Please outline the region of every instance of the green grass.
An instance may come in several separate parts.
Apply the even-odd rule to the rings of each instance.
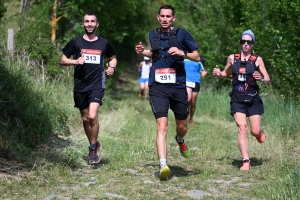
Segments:
[[[37,105],[33,108],[40,108],[47,104],[47,109],[41,109],[47,113],[45,118],[39,116],[40,122],[33,123],[44,124],[44,120],[51,125],[46,136],[46,142],[41,142],[33,149],[14,152],[12,147],[9,159],[3,159],[3,163],[7,163],[6,170],[0,170],[0,199],[43,199],[52,197],[58,199],[174,199],[194,199],[188,193],[194,190],[201,190],[208,194],[201,199],[218,199],[222,198],[239,199],[299,199],[299,141],[298,126],[299,107],[271,95],[264,95],[265,111],[262,124],[267,136],[265,143],[259,145],[255,138],[249,135],[249,151],[252,166],[250,171],[244,172],[239,170],[241,159],[237,144],[237,129],[233,119],[229,112],[229,89],[225,89],[218,92],[209,87],[209,80],[205,80],[197,101],[197,110],[194,118],[196,125],[188,127],[188,133],[185,139],[187,144],[191,150],[192,156],[188,159],[183,158],[174,139],[175,127],[173,112],[169,112],[168,153],[168,164],[172,172],[169,181],[160,181],[155,175],[158,170],[158,161],[155,144],[156,130],[156,124],[148,101],[137,99],[138,90],[137,77],[131,71],[122,73],[122,81],[119,81],[116,88],[110,88],[107,92],[99,112],[100,130],[99,138],[102,144],[101,154],[102,160],[100,164],[95,166],[86,165],[85,159],[88,153],[88,143],[82,127],[79,111],[73,107],[72,90],[72,83],[59,80],[46,83],[41,89],[38,73],[31,77],[26,75],[14,76],[20,69],[20,65],[12,62],[8,70],[10,75],[24,81],[15,87],[26,88],[34,95],[40,94],[40,101],[30,101]],[[67,117],[63,122],[66,126],[62,126],[57,118],[62,113]],[[20,128],[16,126],[11,135],[20,135]],[[31,73],[24,65],[23,70],[25,74]],[[14,155],[22,158],[13,163]],[[32,111],[31,116],[41,111]],[[65,127],[70,134],[65,134]],[[32,106],[29,101],[27,108]],[[14,90],[20,92],[19,88]]]

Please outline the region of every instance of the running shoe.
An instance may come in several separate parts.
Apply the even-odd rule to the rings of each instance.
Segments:
[[[240,170],[245,171],[251,170],[250,169],[250,160],[244,160],[243,163],[242,168],[241,166]]]
[[[100,162],[100,160],[101,160],[99,156],[100,148],[101,145],[99,141],[97,141],[97,148],[91,148],[89,147],[88,163],[89,164],[95,164]]]
[[[259,143],[263,143],[265,140],[265,135],[263,131],[261,131],[261,134],[257,137],[256,138]]]
[[[179,149],[182,156],[186,158],[190,157],[190,150],[189,150],[184,142],[184,140],[182,143],[178,143],[177,141],[177,136],[176,134],[175,139],[179,146]]]
[[[171,172],[168,166],[166,164],[165,166],[161,168],[159,174],[159,178],[163,179],[167,179],[167,177],[169,177],[171,173]]]

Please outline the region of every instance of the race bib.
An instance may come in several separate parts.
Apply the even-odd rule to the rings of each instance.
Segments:
[[[186,86],[191,88],[195,88],[196,84],[195,82],[186,81]]]
[[[246,71],[246,68],[242,67],[239,69],[238,80],[238,81],[243,82],[247,81],[246,80],[246,73],[245,75]]]
[[[101,50],[87,49],[82,49],[82,53],[84,56],[85,63],[96,64],[100,64],[100,60],[102,52]]]
[[[176,83],[176,69],[174,68],[161,68],[159,69],[155,69],[155,78],[156,82],[163,83]]]

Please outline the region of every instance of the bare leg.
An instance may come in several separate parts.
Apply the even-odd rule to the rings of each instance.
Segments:
[[[99,130],[99,126],[98,115],[99,104],[97,103],[90,103],[90,106],[87,108],[83,110],[80,110],[82,118],[84,129],[87,137],[91,145],[92,144],[96,144],[97,142]]]
[[[186,136],[187,130],[187,120],[177,120],[176,118],[176,126],[177,136],[181,138],[184,138],[185,134]]]
[[[168,118],[166,117],[161,117],[156,120],[157,122],[157,131],[156,144],[158,157],[159,159],[163,158],[167,158],[167,140],[168,122]]]
[[[243,159],[249,158],[248,151],[248,141],[247,136],[248,128],[247,124],[246,115],[238,112],[234,114],[234,116],[235,120],[238,127],[238,143],[239,149],[241,153]],[[250,168],[250,161],[246,163],[243,163],[243,166],[239,169],[244,170],[249,170]]]
[[[144,83],[140,83],[140,92],[139,97],[142,98],[143,97],[145,92],[144,93],[145,85]]]
[[[192,89],[188,87],[185,89],[187,89],[188,99],[188,114],[187,118],[191,117],[190,116],[190,113],[192,101]]]
[[[251,134],[255,137],[261,136],[260,135],[262,130],[261,129],[261,116],[259,115],[254,115],[249,117],[250,126]]]
[[[144,99],[147,99],[148,97],[149,90],[148,86],[148,82],[145,82],[144,89]]]
[[[189,116],[189,123],[192,125],[194,125],[193,117],[195,113],[196,108],[196,104],[198,93],[199,92],[192,92],[192,96],[190,106],[189,113],[190,111]]]

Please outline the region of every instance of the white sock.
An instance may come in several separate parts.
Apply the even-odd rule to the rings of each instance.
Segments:
[[[177,142],[180,143],[180,144],[184,142],[184,139],[180,137],[177,135],[176,138]]]
[[[166,158],[162,158],[158,161],[160,161],[160,167],[167,165],[166,164]]]
[[[243,162],[247,162],[251,160],[249,158],[245,158],[244,157]]]

